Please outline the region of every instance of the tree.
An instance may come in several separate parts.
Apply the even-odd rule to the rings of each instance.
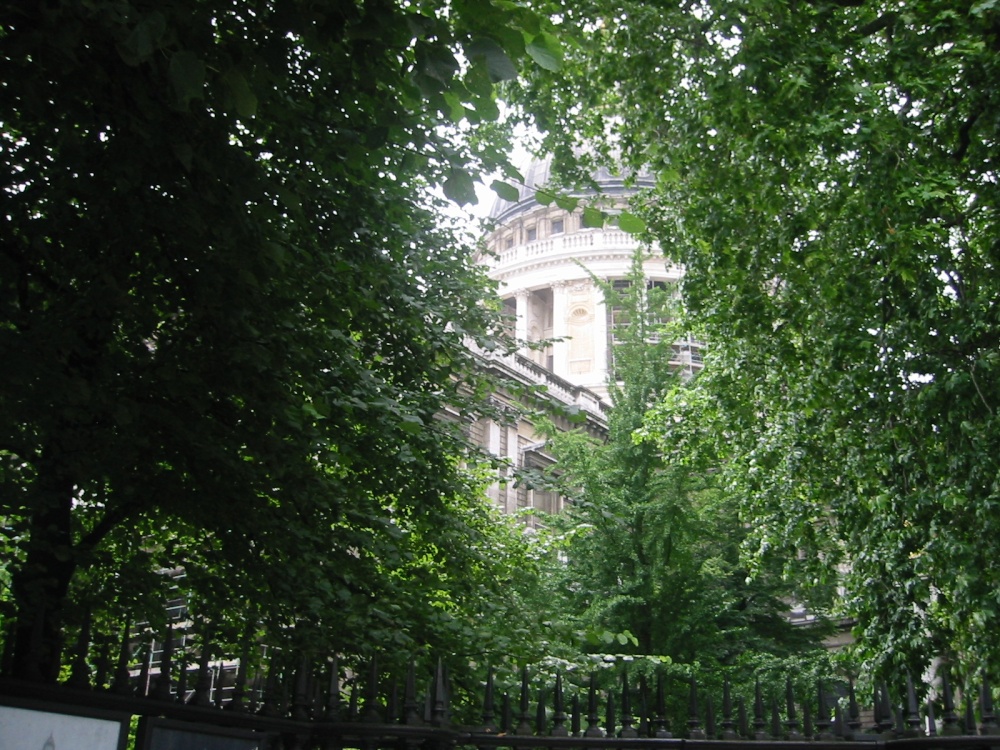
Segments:
[[[59,666],[60,631],[70,613],[83,609],[132,620],[161,617],[141,594],[166,577],[152,573],[184,566],[195,605],[216,622],[260,619],[270,639],[301,636],[314,649],[419,643],[445,634],[439,600],[477,603],[499,583],[488,561],[497,538],[467,505],[475,487],[462,467],[467,451],[458,423],[436,418],[448,408],[463,413],[477,408],[483,383],[463,342],[469,336],[484,344],[502,328],[482,298],[486,283],[454,230],[441,225],[427,189],[437,184],[458,203],[472,199],[472,168],[495,163],[495,148],[476,145],[442,125],[454,121],[485,123],[496,117],[493,84],[531,56],[555,60],[548,24],[527,9],[489,0],[437,3],[157,2],[99,1],[0,5],[0,71],[4,82],[0,353],[0,469],[7,640],[11,675],[52,680]],[[378,608],[408,586],[417,590],[412,604],[392,611]],[[437,611],[426,632],[418,624]]]
[[[628,322],[615,328],[614,381],[608,384],[612,402],[607,439],[603,443],[585,434],[548,431],[550,449],[556,458],[554,481],[572,499],[564,515],[547,519],[564,562],[555,565],[550,606],[572,619],[598,649],[666,656],[678,663],[733,667],[755,657],[800,654],[817,645],[822,628],[796,628],[785,616],[793,587],[772,570],[761,570],[753,579],[739,560],[739,547],[746,533],[736,506],[714,481],[715,466],[669,460],[654,439],[642,438],[643,423],[650,405],[692,387],[674,357],[674,342],[681,339],[674,289],[647,285],[642,268],[648,253],[637,251],[625,288],[617,288],[610,282],[601,282],[606,304],[616,310],[616,320]]]
[[[1000,656],[993,634],[1000,625],[996,548],[1000,444],[996,265],[1000,194],[996,187],[1000,116],[1000,16],[994,2],[869,1],[622,3],[565,3],[561,22],[577,36],[561,74],[533,76],[526,97],[547,132],[601,139],[633,166],[652,168],[659,181],[645,203],[648,224],[670,256],[686,265],[685,302],[712,345],[711,362],[701,384],[710,408],[712,434],[727,457],[725,483],[741,499],[751,531],[750,552],[811,559],[816,581],[833,581],[839,564],[847,563],[845,611],[857,617],[860,648],[875,662],[922,666],[933,653],[971,657],[996,669]],[[674,413],[664,405],[659,429],[669,450]]]

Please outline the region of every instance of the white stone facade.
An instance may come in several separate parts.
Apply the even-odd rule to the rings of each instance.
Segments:
[[[581,205],[572,212],[536,201],[536,189],[548,184],[549,161],[534,161],[526,170],[518,202],[497,201],[490,215],[497,223],[478,259],[495,279],[518,341],[525,342],[516,356],[483,354],[484,364],[519,382],[543,387],[551,402],[576,408],[587,417],[583,427],[596,436],[605,434],[612,341],[609,314],[596,279],[606,283],[628,278],[639,243],[635,237],[613,226],[591,228],[583,226],[583,203],[598,196],[582,196]],[[515,424],[480,423],[475,427],[478,443],[509,465],[489,491],[490,497],[508,513],[533,510],[556,512],[562,509],[563,498],[507,481],[518,468],[542,468],[554,463],[529,418],[522,418]],[[683,271],[652,251],[643,263],[647,282],[673,284],[679,280]],[[595,177],[602,190],[602,207],[623,206],[630,191],[620,179],[602,170]],[[695,369],[700,367],[700,348],[692,341],[675,346],[677,366]],[[559,428],[570,429],[568,421]]]
[[[525,184],[517,204],[498,200],[491,215],[497,222],[497,227],[486,240],[487,249],[478,260],[489,268],[490,277],[499,282],[499,293],[514,321],[517,340],[531,343],[555,340],[541,348],[523,347],[522,354],[572,384],[586,388],[607,399],[610,356],[609,316],[600,290],[593,278],[608,281],[627,278],[638,243],[635,237],[611,225],[600,228],[583,227],[582,205],[572,212],[537,203],[534,190],[547,184],[548,161],[533,162],[525,172]],[[643,264],[647,282],[676,283],[682,275],[681,268],[668,264],[660,254],[651,252]],[[603,171],[595,175],[607,201],[622,204],[628,191],[621,180]],[[698,348],[678,347],[678,365],[698,365]]]

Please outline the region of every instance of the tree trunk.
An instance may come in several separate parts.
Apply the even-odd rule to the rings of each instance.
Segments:
[[[12,676],[23,680],[55,682],[59,672],[61,652],[63,610],[67,593],[76,565],[72,534],[72,482],[48,472],[40,465],[35,507],[30,523],[26,558],[21,567],[13,573],[12,587],[17,613],[13,645]]]

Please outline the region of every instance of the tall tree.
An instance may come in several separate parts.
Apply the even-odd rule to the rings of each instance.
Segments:
[[[479,382],[462,339],[493,337],[499,326],[480,300],[486,284],[454,230],[441,227],[427,189],[435,184],[460,203],[472,199],[472,169],[494,160],[496,148],[473,147],[442,124],[495,119],[494,85],[530,55],[554,61],[547,24],[529,10],[493,0],[400,3],[372,0],[354,3],[71,0],[60,3],[0,3],[0,77],[3,81],[0,271],[0,488],[4,566],[11,585],[5,619],[14,675],[38,679],[55,677],[68,591],[101,564],[125,602],[137,602],[138,566],[189,566],[188,580],[211,615],[237,601],[266,615],[272,639],[296,631],[288,625],[325,621],[315,645],[354,646],[373,621],[395,616],[369,604],[395,593],[393,569],[483,570],[486,524],[472,522],[461,506],[471,490],[460,460],[465,448],[457,424],[435,418],[445,409],[476,409]],[[398,633],[424,638],[413,617],[399,612]],[[105,606],[79,585],[88,606]]]
[[[793,586],[771,570],[762,570],[752,579],[740,560],[739,550],[746,533],[738,509],[714,481],[715,466],[705,463],[699,466],[664,455],[656,439],[642,433],[649,406],[691,389],[687,371],[676,356],[675,342],[682,339],[675,288],[648,285],[642,269],[648,253],[636,252],[626,284],[601,281],[606,303],[614,312],[613,380],[608,385],[612,402],[607,439],[602,442],[582,433],[548,432],[550,448],[557,460],[552,472],[558,487],[572,499],[564,515],[548,519],[563,561],[554,567],[553,597],[564,618],[574,619],[595,647],[671,657],[677,663],[732,666],[753,655],[785,656],[815,647],[823,630],[797,628],[785,617]]]
[[[838,563],[848,562],[846,610],[858,618],[860,643],[875,660],[922,662],[939,650],[1000,662],[995,633],[1000,625],[997,516],[1000,468],[1000,357],[997,166],[1000,120],[1000,11],[994,3],[966,0],[751,2],[613,3],[565,3],[561,18],[579,40],[563,73],[531,80],[532,106],[548,131],[603,139],[633,165],[653,168],[659,182],[646,204],[648,223],[668,253],[686,266],[685,297],[713,346],[705,387],[716,418],[714,433],[729,457],[726,484],[744,500],[755,550],[813,559],[816,580],[830,580]]]

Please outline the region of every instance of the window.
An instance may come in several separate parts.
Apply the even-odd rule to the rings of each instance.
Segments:
[[[631,323],[630,313],[621,305],[609,305],[607,309],[607,315],[609,342],[612,346],[621,343],[623,330]],[[612,281],[612,289],[615,294],[624,296],[632,285],[630,280],[617,279]]]
[[[537,240],[537,227],[529,227],[526,231],[526,242],[532,242]]]
[[[626,329],[636,321],[645,324],[645,341],[652,344],[660,341],[662,327],[670,321],[669,306],[664,305],[673,286],[668,282],[648,280],[645,284],[645,292],[640,292],[640,299],[632,300],[631,304],[610,304],[607,308],[607,319],[609,366],[614,374],[615,347],[626,341]],[[623,298],[630,293],[632,282],[627,279],[616,279],[611,281],[613,292]],[[633,314],[642,312],[642,319],[638,321],[633,320]]]
[[[553,235],[560,234],[564,232],[564,220],[560,219],[551,221],[551,232]]]
[[[505,249],[510,249],[514,246],[514,241],[513,237],[507,237],[505,240]]]

